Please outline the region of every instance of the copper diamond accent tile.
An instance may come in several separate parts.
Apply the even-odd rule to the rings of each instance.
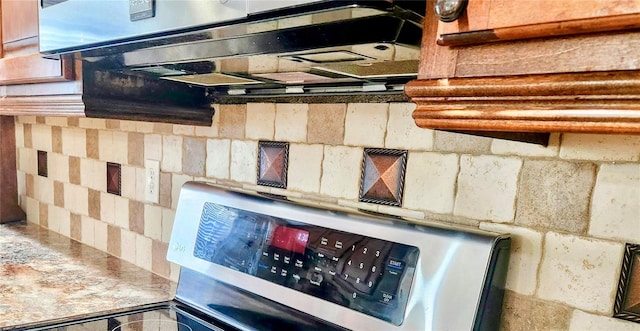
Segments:
[[[286,188],[287,184],[288,154],[289,144],[285,142],[281,142],[259,141],[258,168],[258,185],[282,188]]]
[[[631,244],[627,243],[625,249],[616,298],[614,305],[614,317],[640,323],[640,244]]]
[[[38,175],[43,177],[47,177],[48,175],[47,153],[46,151],[37,151],[37,159]]]
[[[376,149],[370,148],[365,148],[362,169],[360,196],[359,201],[394,206],[402,206],[402,200],[407,154],[407,150]]]
[[[106,170],[107,182],[107,192],[113,194],[117,195],[121,195],[121,165],[117,163],[112,163],[108,162]]]

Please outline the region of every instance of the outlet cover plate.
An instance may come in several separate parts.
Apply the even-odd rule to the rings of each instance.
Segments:
[[[159,161],[155,160],[145,160],[145,200],[149,202],[159,203],[159,189],[160,165]]]

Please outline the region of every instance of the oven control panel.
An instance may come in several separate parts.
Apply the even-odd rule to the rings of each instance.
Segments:
[[[352,309],[397,325],[402,323],[419,254],[417,247],[266,215],[212,203],[206,201],[201,215],[193,255],[197,258],[235,270]]]

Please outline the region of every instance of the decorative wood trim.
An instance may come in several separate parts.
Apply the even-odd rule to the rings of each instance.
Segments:
[[[73,61],[71,56],[63,56],[60,60],[43,58],[39,53],[5,58],[0,59],[0,85],[8,85],[65,81],[74,79]]]
[[[405,88],[405,93],[418,105],[412,116],[418,126],[425,128],[456,130],[501,131],[522,132],[571,132],[594,133],[629,133],[640,134],[640,72],[624,72],[537,75],[490,78],[457,78],[451,79],[417,80],[408,83]]]
[[[24,115],[47,116],[84,116],[84,105],[81,94],[70,94],[68,95],[50,95],[28,96],[9,96],[0,98],[0,115],[6,115],[17,116]]]
[[[543,37],[563,36],[588,33],[607,32],[632,29],[640,27],[640,13],[633,13],[633,14],[570,20],[566,21],[535,24],[482,30],[445,34],[440,35],[437,39],[437,44],[441,46],[456,46],[471,45],[511,40],[519,40]]]
[[[15,121],[13,117],[4,116],[0,116],[0,136],[2,140],[2,144],[0,144],[0,155],[3,155],[0,159],[0,223],[23,220],[27,217],[19,206],[18,201],[17,182],[16,159],[15,130]]]

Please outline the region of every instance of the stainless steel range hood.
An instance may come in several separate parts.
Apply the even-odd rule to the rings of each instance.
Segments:
[[[210,125],[212,111],[210,103],[241,103],[253,101],[316,102],[380,101],[402,99],[404,83],[416,77],[425,1],[415,1],[237,0],[215,1],[189,0],[117,0],[95,1],[71,0],[43,0],[40,9],[40,37],[41,53],[49,55],[78,53],[83,59],[83,98],[87,116],[137,119]]]

